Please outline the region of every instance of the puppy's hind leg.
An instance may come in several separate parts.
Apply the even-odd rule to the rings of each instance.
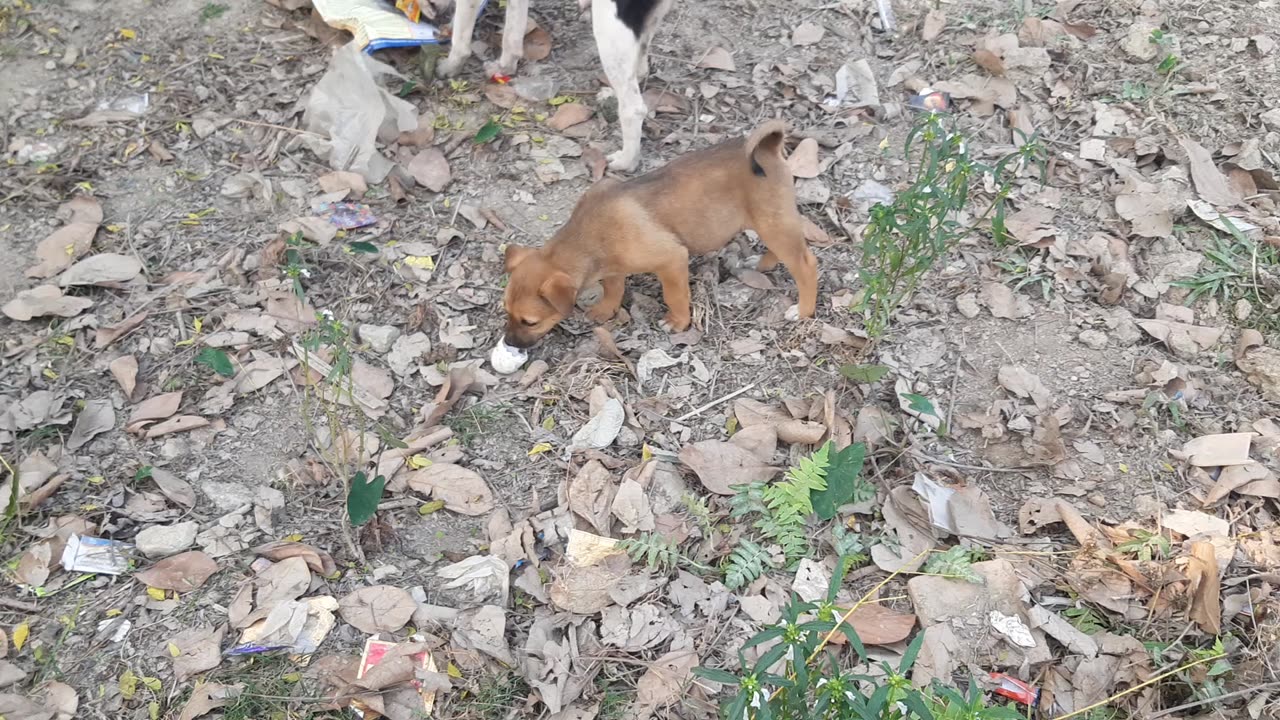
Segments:
[[[451,77],[458,74],[471,54],[471,46],[480,0],[456,0],[454,10],[450,51],[446,59],[437,64],[437,74],[441,77]]]
[[[665,264],[656,271],[662,286],[664,300],[668,307],[668,312],[661,324],[663,329],[669,332],[681,332],[687,329],[691,322],[691,293],[689,281],[689,259],[688,252],[682,245],[677,250],[673,249],[668,257],[664,257]]]
[[[515,73],[517,66],[523,55],[523,43],[527,28],[529,0],[508,0],[504,22],[502,53],[497,63],[486,63],[486,74],[490,77],[497,75],[511,75]]]
[[[647,110],[639,88],[637,73],[641,49],[640,36],[619,17],[615,0],[592,0],[593,33],[605,73],[618,99],[618,114],[622,137],[622,149],[608,156],[610,168],[620,171],[632,171],[638,163],[643,125]]]
[[[817,260],[805,243],[801,218],[797,213],[779,217],[775,216],[757,224],[755,229],[768,250],[758,266],[763,268],[772,257],[770,267],[778,261],[783,263],[795,280],[798,292],[797,318],[812,318],[815,312],[818,281]]]

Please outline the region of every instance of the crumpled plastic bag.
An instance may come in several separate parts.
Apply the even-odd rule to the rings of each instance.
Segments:
[[[393,68],[362,53],[355,43],[349,43],[336,51],[327,70],[313,89],[307,101],[303,121],[306,130],[326,136],[328,140],[310,136],[304,142],[319,156],[326,157],[333,170],[347,170],[359,173],[371,184],[382,182],[395,164],[377,152],[376,141],[391,142],[401,133],[416,130],[418,126],[418,112],[412,104],[396,97],[378,84],[379,77],[385,75],[403,77]]]

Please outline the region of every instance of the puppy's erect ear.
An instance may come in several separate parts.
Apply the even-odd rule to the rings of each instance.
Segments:
[[[533,252],[534,248],[516,245],[508,245],[505,252],[505,270],[509,273]]]
[[[578,290],[571,277],[566,273],[558,271],[551,275],[544,281],[539,290],[540,296],[553,306],[560,315],[567,316],[571,314],[574,307]]]

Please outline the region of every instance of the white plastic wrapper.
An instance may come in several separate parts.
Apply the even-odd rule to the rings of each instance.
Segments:
[[[528,359],[528,353],[523,350],[509,346],[504,342],[500,340],[491,352],[490,361],[493,368],[500,374],[506,375],[516,372]]]

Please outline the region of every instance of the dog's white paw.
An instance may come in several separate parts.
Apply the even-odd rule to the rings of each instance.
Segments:
[[[792,322],[796,322],[800,320],[800,314],[798,304],[792,304],[785,312],[784,316],[785,320]]]
[[[457,57],[450,55],[437,63],[436,70],[437,76],[441,78],[450,78],[458,75],[466,61],[467,57]]]
[[[518,60],[505,61],[501,59],[497,61],[487,61],[484,66],[486,78],[492,78],[496,76],[504,76],[509,77],[515,74],[518,64]]]
[[[630,172],[634,170],[638,164],[638,153],[629,153],[624,150],[620,150],[607,156],[608,164],[609,168],[615,171],[622,172]]]

